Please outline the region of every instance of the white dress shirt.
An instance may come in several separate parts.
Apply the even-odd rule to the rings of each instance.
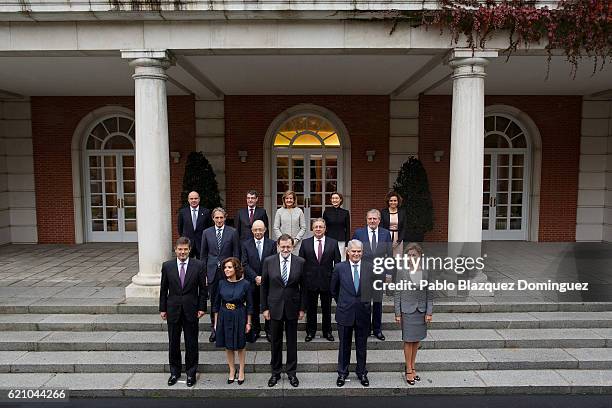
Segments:
[[[360,278],[361,271],[360,269],[361,261],[360,261],[357,263],[356,264],[350,261],[349,260],[350,267],[350,271],[351,277],[354,284],[354,265],[358,265],[359,277]]]
[[[316,256],[318,252],[318,246],[319,242],[318,241],[319,239],[314,236],[313,235],[314,247],[314,251]],[[323,253],[325,246],[325,235],[319,240],[321,240],[322,248],[322,253]]]
[[[179,279],[180,277],[180,269],[181,263],[184,263],[185,272],[185,276],[188,267],[189,257],[184,261],[180,261],[178,257],[177,258],[177,268],[179,275]]]
[[[290,254],[287,258],[287,281],[288,281],[290,276],[291,262],[291,256]],[[282,254],[279,253],[279,261],[281,277],[282,277],[282,273],[284,260]]]

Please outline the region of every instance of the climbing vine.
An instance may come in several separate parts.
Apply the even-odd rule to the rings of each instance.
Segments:
[[[517,0],[439,0],[440,7],[435,10],[424,10],[416,15],[412,13],[404,13],[400,19],[406,19],[418,25],[439,26],[442,32],[446,29],[450,32],[453,43],[458,44],[463,35],[470,49],[486,48],[487,41],[496,33],[507,32],[509,37],[509,45],[506,50],[508,57],[521,46],[529,48],[529,44],[546,42],[545,48],[548,54],[549,64],[554,50],[562,50],[572,66],[572,76],[575,76],[579,61],[584,57],[593,59],[593,73],[598,67],[602,68],[606,61],[612,57],[612,0],[561,0],[556,8],[536,7],[535,1]]]

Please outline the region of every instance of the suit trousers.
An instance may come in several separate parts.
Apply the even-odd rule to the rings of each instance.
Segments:
[[[279,375],[282,371],[283,332],[285,332],[287,347],[286,373],[290,376],[295,376],[297,365],[297,331],[298,319],[293,319],[289,320],[285,318],[281,320],[272,319],[270,324],[271,328],[271,369],[273,375]]]
[[[217,298],[218,294],[218,288],[219,280],[218,276],[215,276],[214,280],[208,284],[209,298],[210,298],[211,306],[210,310],[212,311],[216,303]],[[214,331],[214,313],[210,313],[211,329],[211,331]]]
[[[194,247],[196,246],[192,246],[191,250],[190,251],[189,257],[192,258],[199,259],[200,255],[198,250]]]
[[[332,332],[331,315],[331,293],[328,291],[312,290],[308,290],[307,295],[307,322],[306,333],[315,336],[317,329],[317,318],[318,298],[321,297],[322,321],[322,333],[327,334]]]
[[[197,371],[199,354],[198,343],[199,327],[197,318],[195,321],[187,321],[182,314],[177,322],[168,322],[169,352],[169,362],[171,374],[179,376],[181,373],[181,332],[184,332],[185,348],[185,372],[188,377],[194,377]]]
[[[369,334],[369,330],[368,326],[360,326],[356,325],[350,326],[345,326],[338,324],[339,345],[338,360],[338,365],[337,369],[338,375],[344,376],[348,376],[351,353],[353,331],[355,335],[356,355],[357,364],[356,367],[356,373],[358,377],[360,377],[367,374],[366,366],[367,350],[367,339]]]
[[[260,287],[255,284],[252,284],[253,298],[253,304],[252,327],[252,335],[261,333],[261,324],[260,315],[261,311],[260,304],[260,298],[261,296]],[[264,329],[266,333],[270,333],[270,320],[264,320]]]
[[[372,317],[370,331],[375,334],[382,332],[382,312],[383,308],[382,306],[382,302],[372,301]]]

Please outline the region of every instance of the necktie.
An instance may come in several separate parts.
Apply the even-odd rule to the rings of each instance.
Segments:
[[[287,258],[283,258],[282,276],[281,274],[281,276],[285,286],[287,285],[288,279],[288,275],[287,264],[288,260]]]
[[[318,240],[317,259],[319,263],[321,263],[322,251],[323,253],[322,244],[322,240],[320,239],[318,239]]]
[[[262,258],[262,241],[256,241],[257,249],[260,262]]]
[[[250,213],[249,216],[249,221],[251,225],[253,224],[254,220],[254,210],[253,208],[249,208]]]
[[[355,293],[357,293],[359,289],[359,278],[360,280],[359,273],[359,269],[357,264],[353,264],[353,277],[354,283]]]
[[[192,222],[194,231],[196,230],[197,220],[197,214],[196,209],[192,209]]]
[[[221,248],[222,234],[222,230],[221,228],[217,228],[217,232],[216,236],[217,242],[218,252],[220,252]]]
[[[185,271],[185,263],[181,261],[180,266],[179,277],[181,285],[181,289],[182,288],[184,287]]]
[[[372,253],[375,253],[377,248],[377,241],[376,232],[375,230],[371,230],[372,233],[371,246]]]

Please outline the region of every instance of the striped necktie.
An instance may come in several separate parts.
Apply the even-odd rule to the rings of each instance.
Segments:
[[[288,279],[288,269],[287,264],[288,260],[287,258],[283,258],[282,276],[281,274],[281,276],[285,286],[287,285]]]
[[[222,230],[221,228],[217,228],[217,232],[216,235],[218,252],[220,252],[221,248],[222,236]]]

